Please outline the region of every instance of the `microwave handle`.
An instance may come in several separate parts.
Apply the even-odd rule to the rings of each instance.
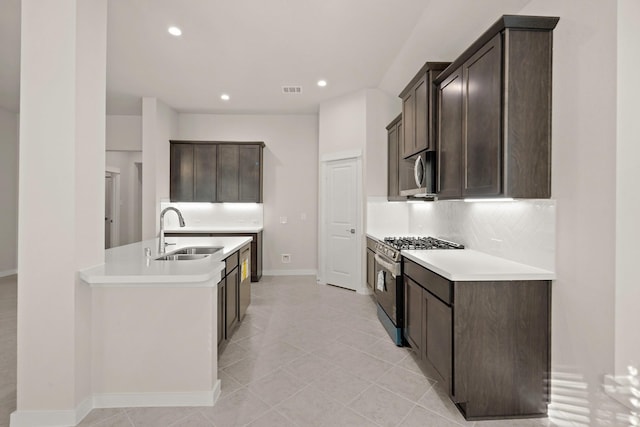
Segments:
[[[416,185],[417,189],[422,187],[422,182],[424,178],[424,166],[421,154],[417,156],[414,166],[414,178]]]

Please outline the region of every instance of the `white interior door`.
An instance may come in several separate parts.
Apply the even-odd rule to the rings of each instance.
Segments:
[[[325,198],[326,241],[325,250],[325,279],[326,283],[355,290],[359,289],[360,268],[359,259],[358,232],[357,228],[358,220],[358,171],[356,159],[347,159],[327,162],[326,167]]]

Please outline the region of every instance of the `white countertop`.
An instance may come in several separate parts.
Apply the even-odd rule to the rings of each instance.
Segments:
[[[195,260],[165,261],[154,260],[158,257],[158,239],[153,239],[105,250],[105,264],[78,272],[80,278],[92,286],[168,286],[178,283],[182,286],[215,286],[221,278],[221,271],[225,268],[224,259],[251,241],[251,237],[166,237],[166,243],[176,243],[176,245],[167,247],[167,255],[186,247],[224,247],[220,251],[207,257]],[[151,257],[147,258],[144,251],[147,247],[151,249]]]
[[[167,233],[179,233],[183,234],[196,233],[257,233],[263,231],[263,227],[258,225],[240,226],[235,225],[231,226],[190,226],[167,229],[164,231]]]
[[[554,272],[527,265],[491,255],[471,249],[453,250],[402,250],[401,255],[434,272],[452,281],[506,281],[529,280],[554,280],[556,277]],[[367,233],[369,237],[383,242],[383,237],[377,236]]]

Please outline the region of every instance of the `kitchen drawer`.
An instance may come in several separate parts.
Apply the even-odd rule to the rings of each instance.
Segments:
[[[225,265],[226,273],[228,274],[239,265],[239,251],[236,251],[236,252],[227,258],[225,260]]]
[[[440,299],[446,304],[451,305],[453,301],[453,283],[448,280],[410,260],[404,258],[403,265],[404,274],[412,278],[419,285]]]

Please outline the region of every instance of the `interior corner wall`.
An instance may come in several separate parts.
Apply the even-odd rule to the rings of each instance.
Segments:
[[[401,112],[401,99],[397,96],[392,96],[378,89],[366,89],[366,139],[365,162],[365,196],[387,196],[388,142],[386,126]]]
[[[142,207],[142,240],[156,238],[159,229],[160,200],[169,198],[169,177],[170,141],[178,136],[178,116],[177,112],[157,98],[145,97],[142,101],[142,141],[143,187],[142,196],[143,200]]]
[[[612,400],[602,392],[603,376],[614,371],[616,218],[616,90],[617,11],[616,2],[573,0],[555,2],[532,0],[520,13],[530,15],[559,16],[560,20],[553,34],[552,197],[557,200],[556,233],[556,279],[552,286],[552,400],[550,408],[552,416],[567,420],[579,415],[587,426],[607,425],[616,414],[611,411]],[[558,382],[568,379],[581,389],[581,402],[574,412],[570,406],[563,405],[563,398],[573,394]],[[593,64],[607,64],[602,67],[593,67]]]
[[[357,149],[364,151],[366,146],[366,113],[367,103],[366,90],[353,93],[321,103],[319,109],[319,123],[318,156],[320,160],[323,155]]]
[[[640,157],[640,145],[637,140],[640,133],[640,122],[637,117],[637,101],[640,97],[640,83],[635,72],[640,66],[640,53],[637,47],[637,42],[640,38],[640,29],[636,23],[640,14],[640,3],[636,0],[618,0],[617,103],[616,210],[616,291],[615,320],[615,375],[630,375],[630,367],[640,370],[640,339],[638,339],[637,327],[640,323],[640,287],[638,283],[637,258],[637,244],[640,239],[640,226],[637,221],[640,216],[640,199],[636,196],[640,173],[637,162]]]
[[[317,253],[318,147],[318,118],[316,114],[298,115],[227,115],[205,114],[179,114],[179,138],[192,140],[239,141],[263,141],[265,145],[263,156],[263,274],[315,274],[317,270]],[[290,263],[284,264],[281,259],[281,254],[291,254]],[[286,225],[280,222],[280,217],[287,217]]]
[[[142,116],[117,115],[106,115],[106,151],[142,151]]]
[[[18,203],[18,145],[19,138],[18,133],[19,123],[17,114],[0,107],[0,243],[0,277],[13,274],[17,271],[17,255]]]

